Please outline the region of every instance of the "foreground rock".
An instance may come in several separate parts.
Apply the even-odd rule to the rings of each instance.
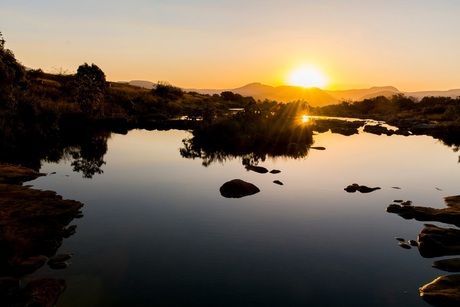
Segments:
[[[54,306],[59,296],[65,288],[64,280],[50,278],[33,280],[26,284],[20,284],[19,281],[23,276],[32,274],[46,263],[48,259],[54,255],[61,244],[66,232],[66,227],[76,215],[81,214],[82,203],[71,200],[64,200],[53,191],[43,191],[20,185],[26,181],[31,180],[43,175],[32,170],[17,166],[0,164],[0,280],[0,301],[2,306]]]
[[[260,189],[253,184],[244,181],[239,179],[235,179],[230,181],[223,184],[220,188],[220,192],[223,197],[230,198],[239,198],[255,194],[261,191],[260,190]]]
[[[444,228],[429,224],[426,224],[424,228],[421,231],[418,237],[420,255],[426,258],[430,258],[437,257],[455,255],[460,255],[460,230],[451,228]]]
[[[437,221],[455,225],[460,227],[460,196],[451,196],[444,198],[447,208],[438,209],[429,207],[417,206],[413,206],[407,203],[407,202],[400,205],[398,204],[392,204],[387,207],[387,212],[397,214],[405,219],[414,219],[420,221]]]
[[[430,283],[420,288],[420,294],[423,299],[430,304],[434,306],[459,306],[460,302],[460,274],[454,274],[456,275],[445,276],[439,277]]]

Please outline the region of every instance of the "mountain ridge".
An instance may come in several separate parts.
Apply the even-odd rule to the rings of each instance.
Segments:
[[[308,101],[313,106],[322,106],[340,103],[342,101],[359,101],[380,96],[390,97],[394,95],[401,94],[418,99],[428,96],[442,96],[455,98],[460,96],[460,89],[453,89],[442,91],[437,90],[430,91],[403,92],[392,86],[374,86],[369,88],[359,89],[335,90],[325,90],[314,87],[310,88],[306,88],[298,86],[283,85],[274,87],[257,82],[253,82],[237,88],[221,89],[207,89],[183,88],[184,91],[210,95],[219,94],[225,91],[229,91],[244,96],[251,96],[257,100],[263,100],[267,99],[285,103],[288,102],[302,100]],[[155,85],[153,82],[141,80],[134,80],[127,82],[131,85],[152,89]]]

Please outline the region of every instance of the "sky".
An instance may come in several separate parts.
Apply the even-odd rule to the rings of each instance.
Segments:
[[[402,91],[443,90],[460,88],[460,41],[458,32],[460,28],[460,0],[280,0],[140,0],[120,1],[98,0],[0,0],[0,29],[6,42],[6,48],[12,50],[18,60],[27,67],[52,72],[75,73],[79,65],[92,62],[104,71],[108,81],[148,80],[153,82],[164,81],[182,88],[213,89],[232,89],[254,82],[277,86],[289,83],[289,75],[300,67],[310,67],[321,73],[327,81],[322,87],[326,89],[351,89],[393,85]]]

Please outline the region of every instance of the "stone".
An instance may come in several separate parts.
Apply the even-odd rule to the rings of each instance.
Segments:
[[[411,249],[411,246],[403,242],[399,242],[398,245],[403,248],[406,249]]]
[[[273,183],[280,185],[284,185],[283,184],[282,182],[278,180],[274,180]]]
[[[361,192],[362,193],[368,193],[381,189],[380,187],[376,187],[372,188],[367,186],[361,185],[354,183],[343,189],[349,193],[353,193],[357,191]]]
[[[430,283],[424,286],[419,289],[420,295],[425,301],[434,306],[460,306],[460,274],[453,274],[455,275],[443,276],[439,277]]]
[[[220,188],[220,192],[223,197],[230,198],[239,198],[252,195],[257,193],[261,191],[258,187],[251,183],[246,182],[240,179],[234,179],[223,184]]]
[[[267,169],[264,167],[252,165],[247,165],[245,166],[246,170],[251,171],[252,171],[263,174],[266,173],[268,173],[268,169]]]
[[[281,171],[276,169],[274,169],[269,172],[272,174],[276,174],[281,173]]]
[[[408,240],[408,244],[412,246],[417,247],[419,245],[417,241],[415,240]]]

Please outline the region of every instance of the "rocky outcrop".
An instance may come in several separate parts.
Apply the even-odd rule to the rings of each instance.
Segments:
[[[255,194],[261,191],[260,190],[260,189],[253,184],[251,183],[246,182],[240,179],[235,179],[230,181],[223,184],[220,188],[220,192],[223,197],[230,198],[239,198]]]
[[[33,189],[29,187],[20,185],[22,182],[34,179],[43,174],[18,166],[1,164],[0,169],[0,254],[0,302],[6,302],[7,306],[54,306],[59,296],[65,288],[65,281],[51,278],[31,280],[27,285],[20,285],[19,281],[23,276],[32,274],[41,267],[54,255],[61,244],[66,232],[66,226],[78,215],[83,204],[77,201],[63,199],[53,191],[45,191]]]
[[[434,306],[459,306],[460,300],[460,274],[453,275],[447,276],[442,276],[435,279],[435,280],[419,289],[421,297],[427,302]]]

